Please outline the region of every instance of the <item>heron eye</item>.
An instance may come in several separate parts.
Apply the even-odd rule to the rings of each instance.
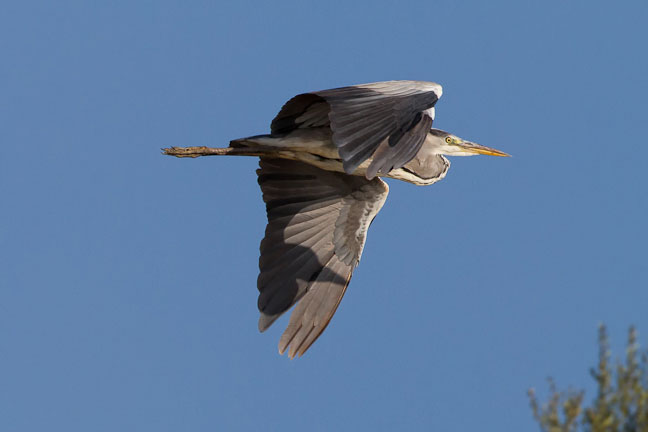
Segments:
[[[451,144],[452,142],[452,138],[450,137],[446,137],[445,139],[446,143]]]

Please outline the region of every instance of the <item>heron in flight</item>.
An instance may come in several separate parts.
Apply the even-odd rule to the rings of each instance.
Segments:
[[[257,174],[266,208],[268,222],[260,248],[258,286],[259,330],[263,332],[281,315],[296,304],[286,329],[279,341],[279,353],[287,351],[290,358],[303,355],[325,329],[337,309],[362,254],[368,228],[387,198],[389,187],[380,177],[394,178],[418,185],[430,185],[444,178],[450,166],[447,156],[465,156],[476,155],[509,156],[504,152],[464,140],[453,134],[432,128],[436,103],[442,94],[442,87],[437,83],[418,81],[390,81],[358,85],[297,95],[286,103],[271,123],[271,133],[233,140],[227,148],[192,147],[163,149],[165,154],[181,157],[194,157],[206,155],[240,155],[261,157]]]

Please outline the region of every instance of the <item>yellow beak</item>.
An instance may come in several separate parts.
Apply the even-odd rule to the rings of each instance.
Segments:
[[[459,145],[465,150],[465,151],[476,154],[495,156],[506,157],[510,157],[511,155],[496,149],[484,146],[468,141],[465,141]]]

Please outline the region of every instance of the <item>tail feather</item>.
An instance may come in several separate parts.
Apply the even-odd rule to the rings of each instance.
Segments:
[[[253,136],[241,138],[230,141],[230,147],[240,148],[241,147],[263,147],[268,146],[275,137],[268,135],[257,135]]]

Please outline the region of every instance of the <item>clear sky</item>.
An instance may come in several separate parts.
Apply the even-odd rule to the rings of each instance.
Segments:
[[[4,2],[0,16],[0,428],[4,431],[132,431],[369,430],[511,431],[536,430],[525,393],[533,385],[544,398],[547,375],[563,386],[585,387],[594,396],[588,369],[595,362],[597,324],[607,323],[616,353],[621,353],[629,324],[638,325],[641,341],[648,341],[647,189],[648,3],[585,1],[363,1],[210,2],[206,1]],[[390,79],[430,80],[445,86],[434,126],[513,154],[513,158],[455,158],[446,180],[426,188],[390,180],[391,196],[372,225],[362,261],[330,326],[305,356],[292,362],[275,349],[286,318],[262,335],[257,332],[256,287],[258,248],[265,226],[264,208],[256,181],[254,158],[208,158],[181,160],[160,155],[160,147],[198,145],[225,146],[230,139],[268,132],[270,120],[287,99],[301,92]]]

